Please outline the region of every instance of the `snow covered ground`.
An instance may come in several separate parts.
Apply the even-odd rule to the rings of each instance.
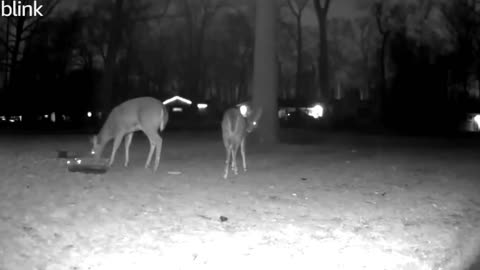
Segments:
[[[328,134],[301,144],[282,144],[274,149],[247,146],[248,171],[225,181],[222,177],[225,155],[219,132],[207,134],[169,132],[166,136],[159,171],[155,174],[143,168],[148,149],[145,136],[135,135],[131,150],[131,165],[123,168],[123,144],[112,169],[104,175],[90,175],[68,172],[65,160],[57,159],[57,150],[69,150],[84,154],[89,151],[88,137],[81,135],[37,136],[0,136],[0,270],[54,270],[193,269],[390,269],[394,270],[437,269],[467,269],[480,255],[480,147],[465,141],[456,145],[440,140],[397,138]],[[177,171],[182,174],[168,174]]]

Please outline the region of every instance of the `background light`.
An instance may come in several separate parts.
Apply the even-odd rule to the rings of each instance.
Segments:
[[[480,114],[478,114],[473,117],[473,121],[476,123],[477,127],[477,129],[480,129]]]
[[[197,107],[199,110],[203,110],[207,108],[209,106],[207,104],[203,103],[199,103],[198,105],[197,103]]]
[[[323,117],[323,114],[324,110],[322,106],[318,104],[308,109],[308,115],[316,119]]]

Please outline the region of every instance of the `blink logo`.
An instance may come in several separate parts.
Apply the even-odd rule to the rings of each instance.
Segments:
[[[22,1],[7,1],[11,3],[5,3],[5,1],[1,1],[1,16],[7,17],[12,16],[18,17],[19,16],[44,16],[41,12],[41,7],[42,9],[43,5],[37,5],[37,1],[33,1],[33,4],[23,4]]]

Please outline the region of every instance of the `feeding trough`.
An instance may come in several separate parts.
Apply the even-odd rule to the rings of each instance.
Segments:
[[[67,161],[68,170],[71,172],[78,172],[90,174],[102,174],[107,172],[109,168],[107,159],[99,159],[99,160],[92,158],[87,157],[85,158],[75,158]]]

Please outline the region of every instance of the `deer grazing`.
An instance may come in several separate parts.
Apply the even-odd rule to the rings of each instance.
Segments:
[[[226,157],[224,175],[224,179],[228,178],[229,167],[231,163],[231,168],[235,175],[239,174],[236,159],[238,148],[240,148],[244,171],[247,171],[245,152],[245,139],[248,133],[251,133],[257,126],[263,110],[260,108],[256,110],[250,109],[246,104],[239,108],[231,108],[226,111],[225,112],[221,123],[223,140],[226,151]],[[241,110],[245,110],[243,116]]]
[[[155,173],[159,165],[163,138],[158,134],[164,130],[169,118],[168,112],[164,105],[161,101],[151,97],[141,97],[129,100],[115,107],[108,116],[106,121],[98,134],[92,138],[93,147],[92,152],[95,158],[99,159],[106,145],[109,141],[113,140],[113,147],[109,162],[109,167],[113,164],[116,152],[123,138],[125,137],[125,161],[124,166],[127,167],[129,160],[129,148],[135,131],[141,130],[147,136],[150,143],[150,148],[146,162],[145,168],[149,167],[154,150],[156,150],[156,155],[154,167]]]

